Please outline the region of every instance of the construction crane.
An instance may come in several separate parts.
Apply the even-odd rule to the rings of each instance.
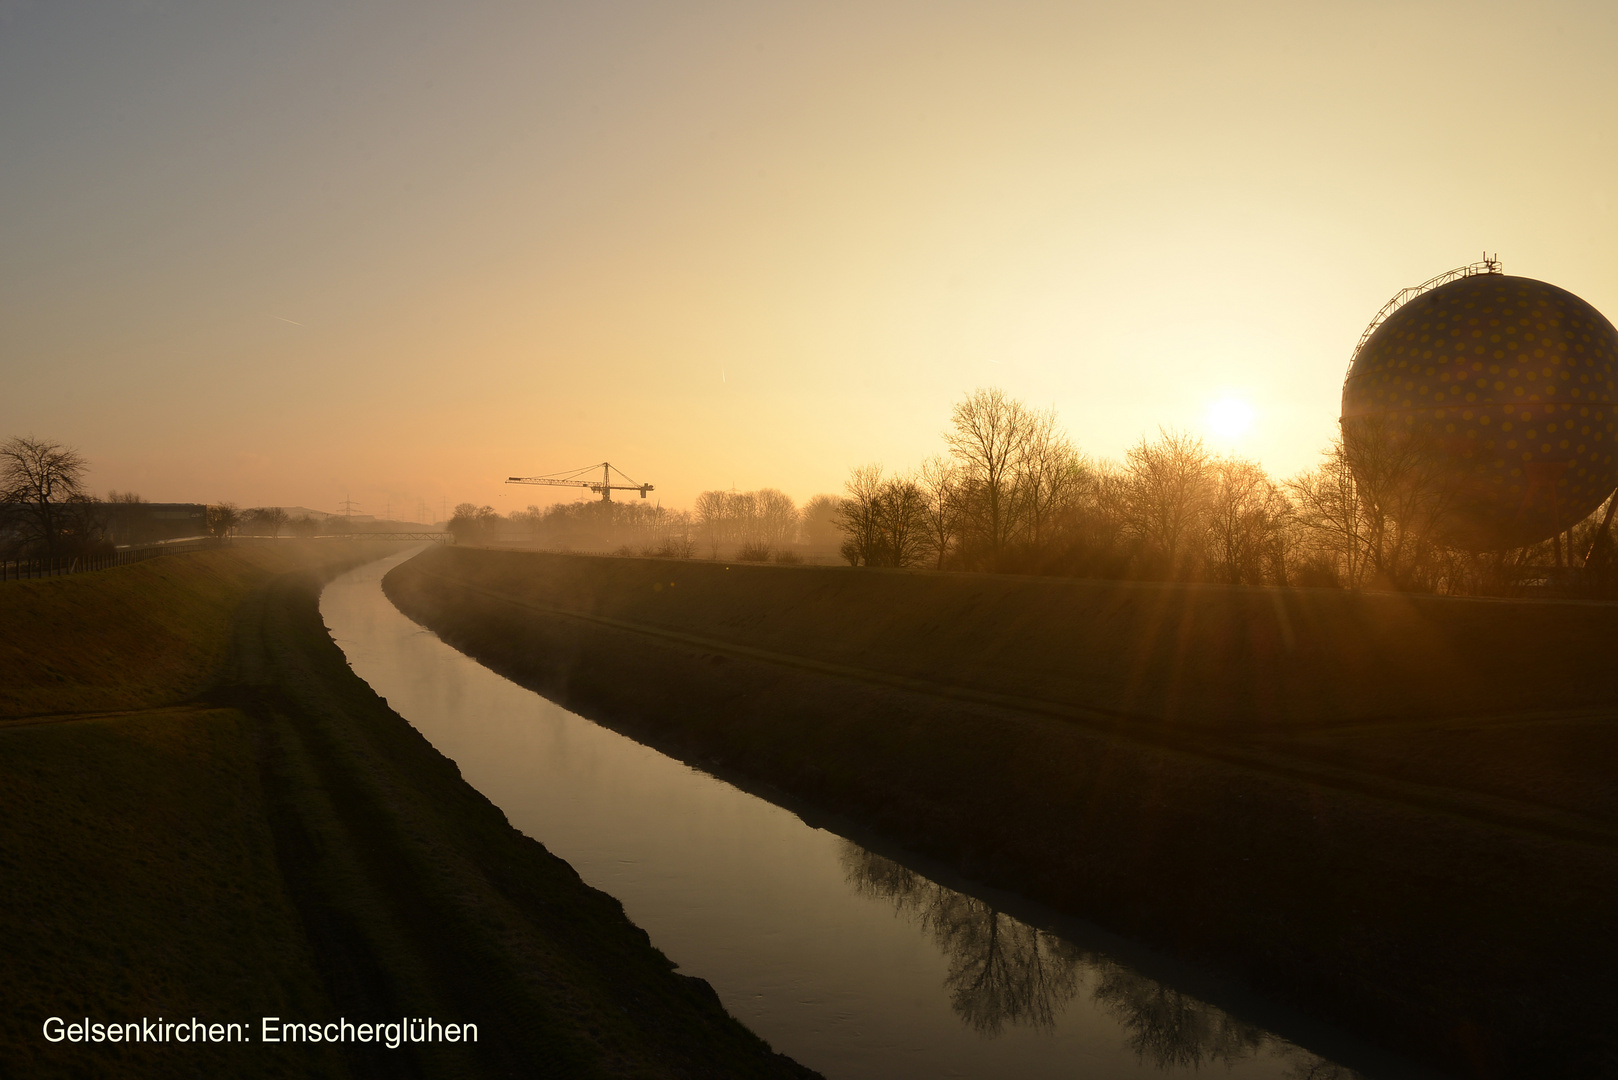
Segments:
[[[607,462],[578,469],[534,477],[509,477],[505,483],[584,488],[601,495],[603,502],[611,502],[611,490],[638,491],[642,499],[646,499],[648,493],[654,490],[654,485],[637,483]],[[602,470],[600,481],[581,479],[583,475],[596,469]],[[611,479],[614,472],[628,484],[612,484]]]

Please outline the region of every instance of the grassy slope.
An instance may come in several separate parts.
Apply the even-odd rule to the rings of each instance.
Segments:
[[[241,715],[225,709],[175,709],[125,717],[0,731],[0,854],[0,940],[3,944],[5,1037],[0,1053],[7,1075],[130,1075],[229,1071],[232,1055],[189,1048],[103,1047],[92,1053],[46,1045],[37,1026],[48,1016],[115,1018],[188,1018],[256,1024],[261,1015],[322,1015],[331,1007],[276,872],[272,841],[258,793],[259,773]],[[252,1051],[263,1075],[303,1075],[308,1063],[271,1047],[256,1047]],[[341,1069],[330,1053],[312,1055],[315,1064]]]
[[[727,1016],[705,984],[676,975],[612,899],[582,884],[569,867],[520,834],[351,672],[319,622],[318,582],[364,552],[325,546],[170,557],[94,575],[0,586],[0,676],[6,720],[0,728],[0,1070],[9,1075],[804,1075]],[[109,1018],[180,1016],[254,1023],[263,1015],[310,1019],[428,1016],[479,1023],[478,1047],[335,1053],[322,1047],[49,1046],[38,1032],[46,1015]],[[95,718],[62,718],[71,710],[123,711]]]
[[[1304,1002],[1468,1076],[1618,1073],[1607,1008],[1618,993],[1608,899],[1618,891],[1612,763],[1618,755],[1609,681],[1588,676],[1614,640],[1611,607],[1447,603],[1391,597],[718,566],[439,549],[393,572],[386,583],[397,603],[472,654],[589,714],[698,762],[714,762],[861,820],[978,874],[1195,955],[1217,958]],[[1530,704],[1586,714],[1515,717],[1501,710]],[[838,663],[867,677],[838,679],[805,668]],[[982,705],[993,694],[1018,695],[1029,709]],[[617,620],[613,625],[547,613],[557,608]],[[791,657],[790,663],[759,663],[758,647]],[[1448,700],[1429,687],[1464,687]]]
[[[250,546],[155,559],[101,573],[6,584],[0,598],[0,718],[161,706],[196,694],[222,667],[231,641],[230,626],[243,598],[273,575],[319,556],[302,547],[287,546]]]

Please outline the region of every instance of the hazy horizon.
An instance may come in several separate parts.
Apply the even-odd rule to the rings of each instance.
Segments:
[[[1058,4],[568,5],[52,3],[0,0],[0,321],[6,328],[0,438],[32,434],[79,448],[94,491],[133,490],[150,499],[303,506],[405,516],[470,500],[505,512],[576,495],[501,481],[610,460],[675,508],[707,489],[779,487],[801,503],[869,461],[904,469],[939,451],[951,406],[970,390],[993,385],[1037,408],[1053,407],[1081,452],[1111,459],[1161,425],[1188,430],[1283,477],[1313,464],[1335,429],[1342,375],[1360,331],[1392,293],[1495,251],[1509,273],[1548,280],[1618,315],[1612,196],[1618,10],[1597,4],[1095,5]],[[1227,417],[1251,410],[1251,427],[1233,439],[1214,430],[1221,401]]]

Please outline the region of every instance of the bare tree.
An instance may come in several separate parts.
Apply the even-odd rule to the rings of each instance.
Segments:
[[[470,502],[457,505],[446,527],[457,544],[472,544],[486,542],[497,538],[499,527],[503,520],[500,514],[490,506],[478,507]]]
[[[1225,457],[1214,462],[1212,491],[1208,509],[1208,561],[1215,577],[1229,584],[1261,584],[1267,579],[1285,584],[1285,561],[1284,540],[1293,510],[1290,501],[1255,462]]]
[[[1343,583],[1353,588],[1361,582],[1365,560],[1360,498],[1351,465],[1340,438],[1334,438],[1320,466],[1289,481],[1287,486],[1297,505],[1299,523],[1317,538],[1326,555],[1335,565]]]
[[[700,493],[695,503],[695,513],[699,530],[704,543],[709,549],[711,558],[718,559],[721,546],[731,542],[732,525],[728,492],[713,490]]]
[[[800,510],[800,533],[803,543],[811,549],[835,549],[841,541],[841,532],[837,525],[842,499],[834,495],[821,494],[811,497]]]
[[[1174,577],[1188,573],[1191,542],[1199,538],[1209,499],[1208,466],[1210,457],[1201,440],[1180,431],[1161,429],[1155,443],[1143,439],[1125,454],[1125,494],[1129,524],[1142,544],[1148,575]]]
[[[1341,442],[1342,453],[1354,477],[1371,571],[1387,583],[1403,588],[1431,586],[1431,563],[1444,560],[1436,548],[1453,510],[1456,495],[1442,455],[1421,432],[1393,428],[1383,417],[1361,418],[1344,426]]]
[[[205,527],[210,535],[221,540],[229,536],[241,521],[241,515],[237,505],[229,501],[224,503],[208,505],[205,509]]]
[[[950,454],[960,463],[967,520],[973,539],[981,543],[989,569],[1000,570],[1004,553],[1015,534],[1018,523],[1018,479],[1036,418],[1025,406],[996,389],[977,389],[955,406],[944,438]]]
[[[1053,527],[1063,513],[1079,498],[1085,477],[1085,466],[1082,458],[1058,426],[1055,411],[1051,410],[1032,414],[1028,436],[1020,465],[1018,488],[1022,536],[1035,567],[1048,559]]]
[[[936,569],[943,569],[953,547],[959,543],[964,513],[961,468],[947,458],[935,456],[922,463],[916,482],[924,500],[923,514],[926,527],[927,545],[931,550]]]
[[[689,559],[693,557],[697,546],[693,531],[693,515],[687,511],[668,510],[658,505],[653,514],[653,523],[655,544],[650,553],[662,557]]]
[[[267,530],[270,537],[278,537],[281,530],[288,522],[289,516],[286,510],[280,507],[260,507],[249,511],[247,517],[255,528]]]
[[[20,550],[33,550],[56,557],[87,539],[81,534],[93,524],[86,512],[93,500],[84,492],[83,479],[88,464],[77,451],[52,442],[32,438],[14,437],[0,445],[0,505],[6,510],[7,529],[14,537],[12,545]]]
[[[752,493],[756,516],[757,539],[772,551],[786,550],[795,542],[798,523],[797,508],[791,498],[777,489],[767,488]]]
[[[705,491],[698,496],[695,506],[695,519],[698,531],[712,558],[718,558],[722,549],[735,545],[736,557],[762,561],[769,559],[774,552],[788,550],[795,541],[799,526],[798,511],[791,498],[777,489],[768,488],[747,492]]]
[[[877,505],[878,537],[877,561],[870,564],[894,567],[916,566],[925,561],[930,546],[927,518],[927,498],[921,487],[910,476],[900,476],[889,479],[882,485]]]
[[[929,549],[925,494],[913,479],[907,476],[883,478],[881,465],[870,465],[852,470],[847,486],[848,497],[843,500],[839,525],[846,535],[841,554],[852,564],[876,567],[899,567],[919,565],[925,558]]]
[[[853,469],[845,486],[847,496],[841,501],[837,525],[845,538],[840,549],[842,555],[852,566],[879,565],[881,499],[883,480],[881,464],[872,464]]]
[[[1087,465],[1083,484],[1078,497],[1060,521],[1064,530],[1065,558],[1070,569],[1099,576],[1126,577],[1140,543],[1131,526],[1128,476],[1116,462],[1102,461]]]
[[[739,557],[767,560],[769,556],[769,547],[762,535],[762,524],[759,503],[755,492],[729,492],[725,498],[725,513],[732,537],[738,546]]]

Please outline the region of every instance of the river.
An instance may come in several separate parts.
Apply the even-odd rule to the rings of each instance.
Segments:
[[[1076,920],[953,878],[947,869],[895,852],[881,853],[565,710],[479,665],[399,613],[380,590],[381,577],[414,551],[348,571],[326,587],[320,604],[327,627],[355,670],[522,830],[572,865],[586,882],[620,899],[628,915],[683,972],[708,979],[729,1011],[781,1051],[837,1080],[951,1077],[1181,1077],[1206,1069],[1229,1078],[1401,1078],[1427,1075],[1351,1040]]]

